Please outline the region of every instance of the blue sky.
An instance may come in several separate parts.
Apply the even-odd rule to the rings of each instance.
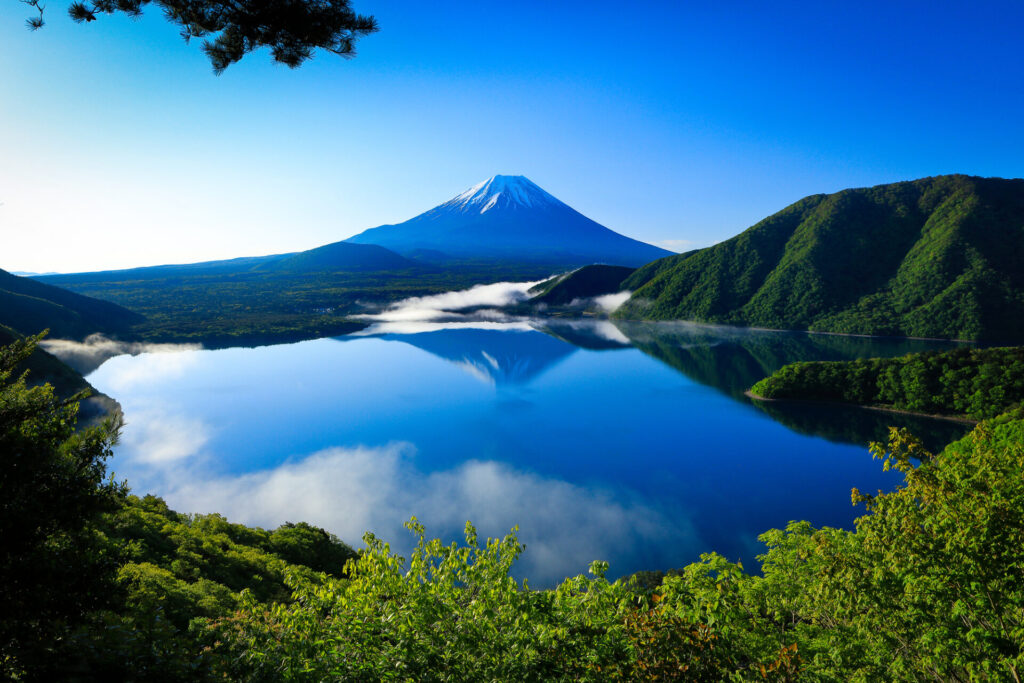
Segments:
[[[4,246],[0,269],[43,271],[76,271],[295,251],[342,239],[366,228],[411,218],[493,174],[523,174],[582,213],[626,235],[678,249],[720,242],[804,195],[952,172],[1010,177],[1024,176],[1024,62],[1021,57],[1024,3],[765,3],[439,2],[357,1],[355,8],[378,17],[381,31],[363,40],[354,61],[323,54],[296,71],[272,64],[267,53],[254,53],[215,78],[197,45],[186,45],[153,8],[139,22],[113,16],[82,26],[70,23],[59,2],[49,2],[46,28],[32,34],[23,27],[29,8],[10,0],[0,20],[0,224]]]

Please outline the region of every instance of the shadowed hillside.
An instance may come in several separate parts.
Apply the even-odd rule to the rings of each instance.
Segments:
[[[14,276],[0,269],[0,323],[22,334],[35,334],[48,328],[52,337],[82,338],[96,332],[117,333],[143,320],[143,316],[115,304],[75,293],[25,277]]]

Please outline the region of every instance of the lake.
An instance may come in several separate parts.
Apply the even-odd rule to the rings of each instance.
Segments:
[[[127,422],[110,467],[138,493],[155,493],[181,512],[220,512],[233,521],[266,527],[303,520],[320,525],[357,547],[368,529],[406,553],[412,540],[401,524],[415,514],[433,535],[455,540],[470,519],[484,536],[498,536],[516,525],[527,550],[514,571],[535,586],[549,586],[598,559],[610,561],[613,578],[639,570],[682,567],[711,549],[752,566],[759,551],[758,534],[796,519],[849,528],[862,509],[850,505],[850,488],[891,490],[900,480],[871,459],[865,444],[885,437],[887,424],[909,426],[936,447],[962,435],[967,427],[953,423],[843,407],[751,403],[742,391],[789,361],[896,355],[950,345],[942,343],[756,331],[678,323],[614,323],[606,321],[456,321],[379,323],[356,335],[257,348],[173,349],[112,357],[88,375],[89,382],[121,403]]]

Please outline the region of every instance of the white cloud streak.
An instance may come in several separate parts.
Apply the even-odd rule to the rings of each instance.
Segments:
[[[358,316],[367,320],[385,322],[403,322],[434,321],[464,318],[457,312],[472,309],[507,306],[526,300],[529,296],[527,290],[542,281],[531,282],[502,282],[484,285],[478,285],[466,290],[454,291],[422,297],[414,297],[397,302],[384,311],[378,314]],[[501,311],[476,311],[473,316],[493,320],[504,319]]]

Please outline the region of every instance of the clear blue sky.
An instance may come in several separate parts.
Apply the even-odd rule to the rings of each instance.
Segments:
[[[1024,2],[700,3],[501,2],[357,0],[355,8],[378,17],[381,31],[363,40],[352,62],[323,53],[297,71],[272,64],[267,53],[254,53],[216,78],[196,45],[186,45],[154,8],[140,22],[117,17],[77,26],[65,17],[66,4],[50,0],[45,29],[32,34],[23,27],[29,7],[6,0],[0,23],[0,219],[4,270],[75,271],[295,251],[342,239],[366,228],[411,218],[493,174],[523,174],[582,213],[626,235],[679,249],[721,241],[807,194],[954,172],[1015,178],[1024,174]]]

